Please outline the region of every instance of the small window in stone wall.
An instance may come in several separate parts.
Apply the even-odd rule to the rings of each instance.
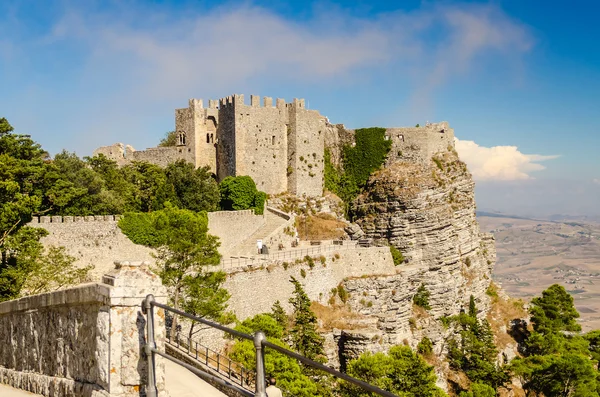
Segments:
[[[274,136],[272,136],[272,145],[275,145],[276,141],[276,137]]]
[[[186,137],[185,132],[179,132],[178,135],[178,145],[186,145]]]
[[[208,132],[206,135],[206,143],[210,143],[210,135]]]
[[[211,133],[210,136],[210,143],[214,143],[214,134]]]

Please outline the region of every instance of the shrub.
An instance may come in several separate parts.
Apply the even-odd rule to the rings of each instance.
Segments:
[[[433,350],[433,345],[431,341],[428,337],[424,336],[420,342],[418,343],[417,348],[418,353],[422,354],[423,355],[427,355],[432,354]]]
[[[426,288],[424,284],[421,284],[416,293],[413,297],[413,302],[414,304],[423,308],[427,310],[431,309],[429,302],[430,293]]]
[[[321,264],[325,264],[326,262],[326,257],[322,255],[319,258],[319,259],[321,263]]]
[[[412,318],[409,318],[409,325],[411,330],[415,330],[416,328],[416,319],[414,317],[410,317]]]
[[[301,277],[306,278],[306,271],[303,269],[301,269],[300,272]]]
[[[304,258],[304,260],[308,265],[311,270],[314,268],[315,264],[314,259],[308,255],[307,254]]]
[[[435,157],[434,156],[433,160],[439,169],[442,171],[444,170],[444,168],[441,160]]]
[[[346,303],[348,299],[349,295],[348,293],[342,285],[340,283],[337,288],[337,293],[340,299],[343,303]]]
[[[397,266],[403,263],[405,259],[401,251],[395,247],[394,246],[390,246],[390,250],[393,260],[394,265]]]

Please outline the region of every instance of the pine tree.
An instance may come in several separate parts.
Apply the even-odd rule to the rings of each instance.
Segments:
[[[279,300],[277,300],[273,305],[271,310],[273,311],[270,314],[285,331],[286,327],[287,329],[288,317],[281,305]]]
[[[469,307],[469,313],[468,311],[469,316],[473,318],[477,318],[477,310],[474,297],[473,295],[470,296]]]
[[[289,300],[293,307],[293,326],[290,331],[292,347],[301,354],[312,360],[324,362],[324,347],[323,349],[324,338],[317,333],[317,318],[314,312],[310,308],[311,303],[301,284],[293,277],[289,280],[294,286],[293,296]]]

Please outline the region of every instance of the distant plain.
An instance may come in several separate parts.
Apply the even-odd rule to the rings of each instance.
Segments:
[[[478,220],[482,231],[492,232],[496,238],[497,261],[492,277],[510,296],[528,301],[554,283],[562,284],[572,295],[576,306],[581,315],[580,322],[584,331],[600,328],[600,223],[587,220],[557,220],[553,221],[506,217],[499,215],[488,216],[478,214]]]

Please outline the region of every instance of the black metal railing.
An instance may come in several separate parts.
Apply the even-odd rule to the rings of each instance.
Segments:
[[[154,296],[149,294],[142,303],[142,308],[147,317],[146,325],[147,329],[147,340],[144,348],[148,361],[148,373],[146,391],[146,397],[157,397],[155,370],[155,356],[159,355],[188,369],[204,379],[236,391],[245,396],[266,397],[266,378],[264,362],[264,348],[270,348],[299,361],[306,365],[323,371],[345,381],[360,387],[366,391],[385,397],[395,397],[395,395],[322,364],[309,359],[301,355],[267,341],[264,332],[258,331],[253,336],[189,314],[166,305],[156,302]],[[154,333],[154,310],[155,306],[224,332],[235,337],[253,341],[256,354],[256,366],[254,370],[255,392],[252,393],[237,384],[218,376],[212,375],[157,349]]]
[[[227,356],[209,348],[191,337],[182,337],[179,332],[173,334],[167,330],[167,338],[166,342],[173,348],[184,354],[194,362],[202,366],[208,370],[251,392],[255,390],[255,375],[253,370],[249,370],[241,364],[232,360]]]

